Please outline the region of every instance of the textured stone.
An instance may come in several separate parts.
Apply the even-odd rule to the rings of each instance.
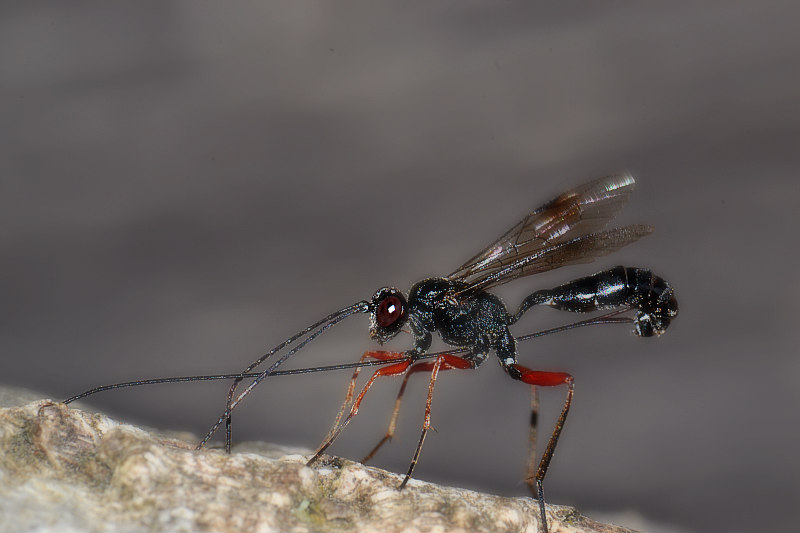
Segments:
[[[476,531],[538,531],[538,502],[528,498],[506,498],[412,480],[403,492],[397,490],[402,476],[329,456],[313,467],[304,466],[309,453],[258,443],[229,455],[217,450],[195,450],[191,442],[161,436],[127,424],[121,424],[101,414],[92,414],[43,399],[23,406],[0,409],[0,531],[58,530],[63,531],[386,531],[397,532]],[[621,532],[629,530],[594,522],[567,507],[547,506],[551,532]]]

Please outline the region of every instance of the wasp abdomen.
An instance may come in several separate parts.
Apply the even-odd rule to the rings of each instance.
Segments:
[[[634,321],[636,334],[642,336],[660,335],[670,323],[670,319],[677,315],[678,308],[672,287],[662,278],[654,274],[648,269],[620,266],[611,269],[578,279],[552,289],[536,291],[524,300],[518,312],[512,317],[514,321],[518,320],[527,310],[536,305],[546,305],[562,310],[574,312],[588,312],[625,307],[638,308]]]

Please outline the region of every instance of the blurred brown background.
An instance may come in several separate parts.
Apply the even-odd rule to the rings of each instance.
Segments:
[[[792,2],[531,3],[499,2],[403,3],[207,2],[6,2],[0,6],[0,317],[3,383],[31,387],[60,399],[99,384],[141,377],[239,370],[262,352],[311,322],[390,284],[406,289],[422,277],[447,274],[532,209],[570,186],[611,172],[632,171],[640,187],[619,223],[653,223],[657,233],[607,259],[514,282],[498,291],[513,308],[530,292],[618,264],[651,267],[675,285],[682,312],[664,338],[642,340],[622,326],[585,329],[521,344],[521,363],[537,368],[569,371],[577,378],[575,403],[547,481],[550,502],[575,504],[590,514],[629,511],[685,531],[791,530],[800,493],[800,359],[798,355],[798,170],[800,166],[800,9]],[[491,362],[474,372],[444,374],[438,385],[430,434],[416,477],[510,495],[524,495],[528,392]],[[251,396],[235,418],[234,439],[264,439],[314,448],[329,428],[349,373],[274,379]],[[204,432],[224,408],[225,383],[164,386],[106,393],[91,403],[128,421]],[[331,452],[358,460],[383,434],[398,383],[383,383]],[[290,364],[297,366],[355,360],[370,344],[366,317],[357,317],[336,328]],[[398,436],[374,464],[404,472],[418,436],[427,381],[421,377],[408,392]],[[545,308],[531,313],[513,330],[520,335],[575,318]],[[561,390],[545,392],[543,429],[548,432],[564,396]],[[408,348],[407,336],[391,346]]]

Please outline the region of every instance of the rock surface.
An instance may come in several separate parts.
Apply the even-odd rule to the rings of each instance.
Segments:
[[[471,531],[538,531],[538,502],[528,498],[506,498],[412,480],[404,491],[398,491],[400,475],[331,457],[310,468],[305,466],[307,455],[265,444],[251,446],[249,451],[229,455],[217,450],[195,451],[191,442],[160,436],[97,414],[93,414],[41,399],[23,406],[0,409],[0,531],[58,530],[63,531],[373,531],[402,532]],[[629,530],[591,521],[569,507],[547,506],[550,532],[625,532]]]

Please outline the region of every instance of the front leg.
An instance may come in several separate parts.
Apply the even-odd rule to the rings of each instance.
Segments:
[[[413,348],[407,351],[406,355],[410,357],[414,361],[418,360],[424,355],[425,355],[432,345],[432,332],[433,328],[430,324],[426,324],[413,315],[412,314],[410,322],[411,327],[414,338],[414,344]]]
[[[396,363],[385,366],[375,371],[372,376],[364,386],[352,405],[349,413],[342,423],[332,429],[313,457],[307,462],[307,466],[313,464],[322,454],[336,439],[348,424],[353,417],[357,415],[362,401],[368,391],[378,377],[398,376],[404,374],[412,364],[411,360],[407,358],[401,358]],[[392,353],[370,352],[367,354],[374,357],[377,353],[386,360],[393,360]]]
[[[345,394],[345,398],[336,416],[334,423],[323,441],[324,442],[331,438],[337,430],[344,415],[353,397],[357,380],[363,367],[357,367],[354,371]],[[402,352],[372,351],[367,351],[362,356],[360,361],[364,361],[371,358],[376,360],[401,362],[410,359],[406,353]]]

